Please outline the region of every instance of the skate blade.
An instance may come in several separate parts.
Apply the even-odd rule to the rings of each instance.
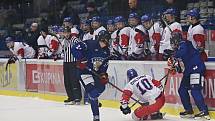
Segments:
[[[180,115],[181,118],[185,118],[189,119],[194,118],[194,115],[186,115],[184,116]]]
[[[210,116],[208,115],[206,116],[201,117],[197,117],[193,118],[196,120],[201,120],[199,119],[206,120],[210,120]]]

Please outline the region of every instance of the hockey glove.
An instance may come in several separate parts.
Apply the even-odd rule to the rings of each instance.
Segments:
[[[77,61],[76,65],[78,69],[79,68],[80,70],[84,70],[85,69],[87,65],[87,61]]]
[[[101,84],[106,85],[108,83],[109,79],[108,78],[108,74],[106,73],[101,73],[100,76],[100,80]]]
[[[9,59],[7,63],[10,64],[15,63],[18,59],[18,58],[14,56],[10,58]]]
[[[121,105],[120,108],[120,109],[124,115],[130,114],[131,112],[131,110],[129,106],[128,107],[128,103],[125,103]]]

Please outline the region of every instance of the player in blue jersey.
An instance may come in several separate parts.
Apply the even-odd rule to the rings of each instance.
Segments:
[[[108,57],[110,57],[109,44],[109,42],[110,36],[108,32],[102,30],[98,35],[98,39],[96,40],[85,40],[87,41],[77,43],[72,49],[72,52],[75,57],[79,59],[77,65],[81,72],[81,81],[84,86],[86,91],[89,95],[89,98],[93,115],[93,121],[100,121],[99,112],[98,98],[105,89],[105,85],[108,81],[108,74],[106,73],[108,66]],[[95,72],[98,74],[92,73],[91,69]]]
[[[182,72],[181,66],[180,65],[180,61],[183,62],[184,67],[183,76],[180,86],[178,91],[185,111],[180,113],[180,116],[183,118],[189,117],[193,117],[196,119],[203,118],[210,119],[207,105],[205,104],[203,95],[202,94],[204,75],[206,68],[205,64],[204,63],[201,58],[199,51],[194,48],[192,44],[192,42],[185,40],[182,39],[182,34],[180,33],[173,33],[172,36],[171,41],[171,45],[175,52],[173,55],[173,57],[168,59],[168,66],[170,66],[170,70],[176,70],[180,72]],[[200,112],[199,114],[193,115],[194,114],[192,106],[190,101],[190,97],[188,91],[191,90],[191,94]]]

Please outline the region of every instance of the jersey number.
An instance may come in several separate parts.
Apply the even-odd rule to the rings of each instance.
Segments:
[[[144,89],[151,90],[153,87],[149,82],[147,79],[142,79],[140,83],[139,81],[136,86],[140,91],[143,96],[145,92],[146,94],[146,90]],[[141,88],[143,87],[146,89]]]

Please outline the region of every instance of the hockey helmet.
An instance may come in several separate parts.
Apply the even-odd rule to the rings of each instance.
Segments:
[[[74,23],[73,22],[73,21],[72,17],[65,17],[63,21],[64,22]]]
[[[118,16],[114,18],[114,23],[122,22],[126,22],[125,18],[122,16]]]
[[[114,20],[112,19],[108,19],[106,23],[108,25],[114,25]]]
[[[146,14],[141,17],[141,22],[144,23],[144,22],[152,20],[151,16]]]
[[[199,19],[200,18],[200,14],[198,9],[197,8],[193,8],[195,9],[190,9],[192,10],[188,11],[187,16],[196,17],[194,18]]]
[[[98,41],[102,41],[107,43],[108,45],[109,43],[110,38],[111,38],[109,33],[107,31],[103,30],[99,32],[98,35]]]
[[[139,15],[135,12],[129,14],[129,19],[132,18],[134,18],[139,19]]]
[[[176,14],[176,10],[174,8],[170,8],[166,10],[163,14],[169,14],[175,16]]]
[[[137,71],[135,69],[131,68],[132,69],[127,70],[127,77],[129,80],[129,81],[138,76]]]
[[[174,32],[171,34],[170,43],[173,49],[177,47],[178,47],[179,43],[183,40],[182,33],[180,32]]]
[[[102,19],[101,21],[101,17],[97,16],[95,16],[92,18],[92,22],[97,22],[101,23]]]

